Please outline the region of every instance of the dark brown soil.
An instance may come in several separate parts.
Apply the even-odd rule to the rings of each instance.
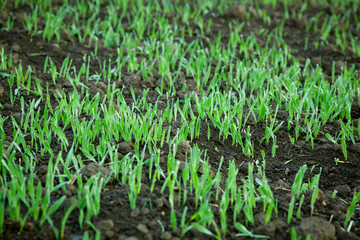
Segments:
[[[189,143],[191,148],[196,145],[202,150],[206,150],[212,170],[217,171],[221,157],[226,160],[222,166],[223,178],[226,179],[229,160],[234,160],[239,170],[238,181],[248,177],[248,162],[262,161],[261,150],[266,153],[266,176],[278,201],[278,215],[273,214],[270,222],[266,225],[262,206],[258,206],[255,211],[255,225],[248,224],[248,229],[257,234],[267,235],[274,239],[290,239],[291,226],[295,228],[299,236],[305,237],[311,232],[313,239],[358,239],[360,235],[360,213],[358,204],[352,220],[354,221],[350,233],[343,228],[348,208],[354,194],[360,191],[360,138],[355,136],[356,144],[348,143],[348,159],[344,160],[341,146],[334,145],[324,136],[328,132],[334,133],[340,131],[340,123],[336,119],[323,126],[312,147],[310,142],[305,142],[305,135],[301,135],[293,145],[288,137],[296,135],[293,130],[288,131],[285,123],[277,133],[277,149],[275,157],[271,158],[271,144],[259,143],[265,132],[266,122],[249,121],[254,147],[254,158],[245,157],[239,146],[233,146],[230,138],[221,142],[218,137],[219,131],[210,124],[211,132],[210,141],[207,137],[207,124],[202,123],[200,136]],[[101,230],[103,239],[179,239],[181,229],[172,230],[170,219],[170,208],[167,189],[161,194],[162,179],[155,186],[154,190],[150,191],[151,182],[145,166],[140,193],[137,199],[135,210],[131,210],[126,186],[114,181],[108,184],[101,197],[101,207],[100,214],[92,219],[96,227]],[[73,88],[66,79],[57,79],[55,87],[50,76],[42,71],[46,56],[50,56],[59,69],[65,57],[70,57],[77,69],[82,65],[84,54],[90,55],[93,49],[66,34],[62,34],[62,42],[46,41],[40,36],[30,37],[24,29],[19,16],[14,22],[14,28],[9,31],[0,31],[0,48],[4,48],[7,55],[12,52],[14,69],[21,62],[22,66],[31,66],[44,89],[48,83],[50,93],[55,94],[56,89],[64,89],[65,93],[71,93]],[[303,20],[291,19],[287,21],[283,30],[286,43],[300,63],[304,66],[307,59],[320,64],[324,71],[326,79],[330,81],[333,61],[338,75],[341,71],[341,66],[353,66],[360,71],[360,58],[349,49],[343,51],[338,47],[334,36],[330,35],[327,44],[316,49],[311,43],[304,51],[305,37],[309,37],[309,43],[318,40],[318,35],[305,33],[306,20],[321,10],[317,9],[313,11],[307,11]],[[300,220],[293,219],[291,225],[287,224],[288,207],[292,196],[291,187],[298,169],[305,163],[308,167],[305,182],[322,169],[320,181],[320,194],[313,210],[311,210],[309,196],[305,199]],[[133,87],[136,95],[141,96],[144,89],[148,89],[148,102],[155,103],[160,95],[154,89],[159,86],[160,75],[154,69],[153,76],[146,79],[123,68],[122,81],[114,81],[117,89],[123,89],[123,94],[128,104],[133,102],[129,87]],[[47,223],[40,227],[38,223],[29,218],[26,223],[23,231],[19,234],[19,223],[11,220],[6,215],[4,229],[0,239],[54,239],[52,228]],[[222,45],[226,46],[230,34],[228,22],[236,18],[244,18],[240,12],[230,10],[223,15],[217,12],[204,16],[205,22],[211,19],[214,26],[208,36],[201,36],[204,46],[210,41],[215,43],[219,31],[223,32]],[[10,105],[9,85],[5,75],[0,75],[0,114],[20,120],[21,116],[20,100]],[[240,33],[246,36],[254,33],[261,49],[267,44],[267,36],[258,32],[263,25],[263,19],[253,14],[247,21]],[[78,221],[78,212],[74,211],[66,223],[65,239],[80,240],[85,230],[94,235],[93,230],[87,225],[81,231]],[[183,99],[186,94],[197,90],[195,81],[184,72],[182,81],[174,83],[177,91],[174,98]],[[272,25],[265,27],[271,31],[277,26],[276,19],[282,19],[284,12],[282,7],[264,7],[272,19]],[[76,186],[68,186],[68,191],[64,192],[60,190],[52,196],[55,200],[65,194],[68,198],[64,204],[64,210],[75,198]],[[103,47],[100,43],[98,55],[100,62],[117,55],[116,48]],[[39,158],[36,175],[39,181],[44,181],[46,175],[47,157]],[[230,207],[229,211],[227,239],[242,239],[235,236],[238,232],[233,226],[232,211]],[[88,165],[82,174],[92,176],[96,171],[107,172],[104,168],[90,162],[84,162]],[[104,98],[104,83],[86,82],[93,95],[99,92]],[[8,5],[1,13],[20,16],[30,10],[25,7],[14,9]],[[9,117],[4,123],[7,144],[13,140],[12,121]],[[211,238],[193,229],[186,234],[184,239],[206,239]],[[192,216],[197,210],[194,203],[196,197],[189,195],[187,216]],[[58,229],[65,210],[55,212],[51,217]],[[123,143],[121,155],[134,151],[133,144]],[[166,169],[166,159],[169,149],[165,143],[161,151],[163,159],[162,166]],[[287,122],[287,112],[280,109],[277,120]],[[178,223],[180,222],[183,205],[176,205]],[[99,71],[99,64],[92,60],[90,72]],[[33,94],[20,93],[26,100],[37,99]],[[352,116],[356,123],[360,115],[355,106]],[[54,153],[60,152],[61,146],[54,142],[52,146]],[[212,208],[216,218],[220,219],[215,200]],[[66,134],[71,146],[73,135],[69,130]],[[160,111],[166,108],[166,99],[158,106]],[[171,125],[173,130],[181,127],[181,121]],[[0,18],[0,28],[5,25],[6,18]],[[57,106],[56,97],[50,99],[52,106]],[[186,40],[190,42],[198,37],[188,36]],[[339,192],[333,199],[332,194],[335,189]],[[186,81],[186,92],[181,91]],[[278,44],[272,39],[268,44]],[[237,218],[243,223],[241,213]],[[40,107],[44,106],[47,101],[42,101]],[[31,53],[45,53],[39,56]],[[340,159],[339,163],[335,163],[335,158]],[[11,73],[8,69],[2,73]],[[171,13],[168,17],[171,23]],[[360,38],[360,33],[354,31]]]

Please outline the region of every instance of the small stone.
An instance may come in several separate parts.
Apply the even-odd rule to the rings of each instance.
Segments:
[[[15,52],[19,52],[21,49],[20,45],[18,43],[14,43],[11,48],[13,48],[11,49]]]
[[[0,86],[0,98],[3,97],[4,89],[4,87]]]
[[[7,150],[10,145],[11,145],[12,139],[8,139],[8,140],[3,141],[3,147]],[[7,140],[7,135],[6,138]]]
[[[68,31],[66,30],[68,29],[60,29],[60,38],[68,42],[74,43],[74,41],[71,37]]]
[[[338,194],[344,196],[346,196],[350,194],[351,192],[351,188],[347,185],[339,185],[335,187],[335,190],[337,190]]]
[[[351,144],[350,149],[351,151],[359,153],[360,151],[360,143],[356,143],[352,145]]]
[[[131,217],[138,217],[139,216],[141,212],[139,208],[135,208],[131,213],[131,215],[130,213]]]
[[[114,222],[110,219],[106,219],[108,220],[102,220],[96,223],[95,224],[96,228],[103,232],[110,230],[112,230],[114,227]]]
[[[15,51],[12,55],[12,59],[13,65],[18,65],[20,60],[20,57],[18,53],[16,52]]]
[[[148,234],[149,232],[149,230],[146,225],[139,223],[141,224],[138,224],[136,228],[141,232],[145,234]]]
[[[2,10],[0,10],[0,19],[3,23],[4,22],[7,20],[8,16],[8,11]]]
[[[90,178],[94,175],[95,175],[100,172],[100,178],[104,178],[108,177],[111,173],[111,171],[105,167],[98,164],[94,162],[92,163],[91,163],[82,168],[80,172],[82,175],[88,178]],[[110,181],[110,182],[113,181],[113,176],[111,176]]]
[[[66,184],[66,188],[65,195],[69,197],[74,196],[76,196],[78,192],[78,191],[77,187],[71,184]]]
[[[122,234],[118,236],[117,240],[123,240],[127,239],[127,236],[123,234]]]
[[[164,204],[164,198],[157,198],[155,201],[155,203],[158,208],[162,208]]]
[[[24,229],[28,230],[33,231],[35,230],[36,226],[33,222],[26,222],[24,225]]]
[[[153,237],[151,233],[148,233],[145,237],[146,240],[153,240]]]
[[[9,103],[5,103],[4,105],[4,109],[8,110],[12,110],[13,108],[14,107],[10,104]]]
[[[18,7],[18,11],[15,12],[15,18],[18,22],[23,23],[25,22],[25,15],[24,11],[19,8]]]
[[[135,88],[140,88],[141,86],[142,81],[140,75],[135,75],[132,74],[128,75],[129,76],[123,78],[126,85],[130,85]],[[136,91],[135,92],[136,94]]]
[[[277,182],[276,180],[276,188],[283,188],[288,189],[290,186],[281,179],[280,178]]]
[[[183,154],[190,154],[192,150],[190,145],[188,141],[183,141],[179,143],[178,142],[177,149],[178,151]]]
[[[186,165],[187,165],[186,162],[182,161],[180,161],[179,170],[181,170],[185,169]]]
[[[161,88],[162,82],[165,88],[167,85],[167,83],[161,79],[158,79],[155,83],[155,87],[160,88]]]
[[[89,87],[88,92],[89,93],[91,98],[94,98],[98,93],[99,95],[99,97],[102,102],[102,100],[105,94],[102,90],[93,85]]]
[[[148,224],[148,225],[150,228],[154,228],[154,229],[158,227],[158,225],[159,225],[157,221],[153,219],[154,220],[151,220]]]
[[[130,236],[132,237],[128,237],[123,240],[138,240],[138,238],[134,236]]]
[[[12,116],[16,119],[14,120],[18,120],[16,121],[19,122],[22,116],[23,115],[19,112],[16,112],[15,114],[14,112]]]
[[[141,213],[144,215],[146,215],[150,213],[150,212],[149,208],[144,208],[143,212]]]
[[[259,18],[259,14],[255,8],[252,8],[251,11],[251,16],[255,18]]]
[[[161,239],[164,240],[168,240],[172,239],[172,234],[170,232],[166,231],[161,235]]]
[[[100,88],[105,94],[107,91],[107,85],[103,82],[99,81],[101,82],[98,82],[97,87]]]
[[[110,230],[106,231],[105,230],[105,234],[106,238],[112,239],[115,234],[115,232]]]
[[[321,58],[319,57],[314,57],[314,59],[313,57],[311,61],[313,65],[314,66],[320,65],[321,61]]]
[[[224,11],[224,16],[228,18],[238,18],[245,21],[247,13],[244,7],[240,6],[232,6],[230,7]]]
[[[144,81],[143,79],[142,86],[145,88],[154,88],[155,84],[154,83],[154,79],[151,77],[147,77]]]
[[[63,86],[67,88],[72,88],[73,86],[71,82],[67,79],[64,79]]]
[[[62,84],[58,83],[55,85],[55,87],[59,92],[63,92],[62,91],[63,87],[62,89]]]
[[[335,67],[338,71],[339,73],[342,69],[343,71],[346,67],[345,62],[341,60],[339,60],[335,62]]]

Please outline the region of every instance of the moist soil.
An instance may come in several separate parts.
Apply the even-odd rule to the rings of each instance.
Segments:
[[[360,138],[355,136],[356,143],[347,142],[348,157],[345,161],[341,146],[333,144],[325,137],[326,133],[340,133],[341,127],[337,118],[324,125],[314,143],[305,141],[305,135],[300,133],[299,137],[292,145],[289,136],[295,137],[293,127],[289,132],[285,123],[277,132],[277,148],[275,157],[271,158],[271,146],[260,142],[265,132],[266,123],[250,119],[248,124],[251,130],[254,144],[254,157],[249,158],[244,155],[239,146],[232,145],[232,139],[219,140],[219,130],[210,123],[211,137],[207,138],[207,123],[202,123],[200,136],[189,142],[185,149],[197,145],[200,150],[207,150],[208,159],[213,171],[217,171],[221,157],[226,160],[221,167],[224,179],[226,179],[229,160],[234,160],[238,169],[238,184],[248,176],[248,163],[262,164],[261,149],[266,153],[266,173],[267,179],[278,202],[278,214],[273,214],[269,223],[265,224],[265,216],[260,205],[254,211],[255,225],[248,224],[249,230],[257,234],[267,235],[274,239],[290,239],[291,226],[296,229],[298,235],[304,238],[311,232],[313,239],[358,239],[360,235],[360,210],[355,211],[353,224],[349,233],[343,227],[349,205],[355,192],[360,192]],[[91,220],[101,232],[101,239],[179,239],[181,229],[172,230],[170,219],[170,208],[167,189],[161,194],[161,187],[164,180],[160,179],[151,192],[147,166],[144,167],[141,190],[136,202],[136,208],[131,210],[126,186],[115,180],[110,182],[101,196],[101,207],[100,214]],[[23,14],[31,10],[26,6],[15,9],[9,4],[1,11],[0,28],[5,26],[6,16],[11,12],[16,18],[13,29],[9,31],[0,31],[0,47],[4,48],[7,55],[12,54],[15,68],[21,62],[23,67],[31,65],[44,90],[48,86],[52,106],[57,107],[56,90],[63,90],[67,94],[73,92],[73,86],[66,79],[58,78],[55,86],[49,75],[42,72],[46,56],[50,56],[59,70],[65,57],[72,59],[76,69],[80,68],[85,54],[91,55],[95,47],[83,44],[63,30],[60,42],[43,40],[42,35],[30,37],[23,27]],[[328,37],[328,44],[320,45],[316,50],[312,43],[304,50],[306,36],[311,43],[321,38],[316,34],[306,33],[305,27],[309,18],[315,15],[322,9],[325,13],[321,19],[330,14],[330,10],[318,8],[313,10],[307,10],[301,20],[289,18],[283,29],[283,38],[302,67],[308,59],[315,65],[320,64],[327,80],[331,81],[331,73],[334,62],[337,75],[346,66],[360,70],[360,58],[349,49],[343,51],[337,46],[333,33]],[[230,35],[229,22],[235,19],[246,22],[240,33],[246,37],[253,33],[262,49],[267,43],[267,36],[258,32],[262,26],[270,30],[276,28],[284,15],[284,9],[280,4],[278,7],[262,6],[270,14],[272,25],[263,25],[263,19],[252,11],[250,19],[245,19],[244,12],[236,10],[236,6],[223,13],[213,12],[203,17],[205,23],[211,19],[213,25],[209,34],[202,37],[193,21],[188,23],[199,33],[192,37],[185,35],[188,43],[198,38],[205,48],[209,42],[215,42],[220,30],[223,36],[221,45],[226,46]],[[152,76],[145,79],[139,74],[127,71],[124,66],[121,81],[114,81],[116,88],[122,90],[126,102],[130,104],[134,101],[129,90],[131,86],[137,96],[142,96],[144,89],[148,90],[148,102],[153,104],[158,100],[158,110],[165,109],[167,99],[159,95],[155,88],[159,87],[161,78],[155,67]],[[304,164],[308,166],[305,181],[321,171],[319,195],[313,210],[310,205],[311,192],[307,193],[301,212],[300,219],[293,218],[290,224],[287,223],[289,204],[292,198],[291,187],[298,169]],[[41,226],[29,217],[22,232],[19,232],[19,223],[11,220],[7,214],[1,239],[54,239],[53,231],[48,222]],[[0,114],[5,117],[14,117],[19,123],[22,114],[19,100],[10,105],[9,85],[6,77],[0,74],[0,102],[2,106]],[[81,239],[85,230],[93,237],[94,231],[86,225],[82,231],[78,223],[79,211],[73,211],[66,224],[65,239]],[[66,209],[76,197],[76,186],[69,185],[66,192],[60,190],[52,195],[53,200],[63,196],[68,196],[63,208],[52,215],[55,226],[59,228]],[[184,71],[181,79],[175,83],[176,93],[174,99],[184,99],[184,95],[197,91],[195,80]],[[84,176],[90,176],[100,171],[104,175],[109,171],[106,165],[100,166],[90,161],[86,161],[82,172]],[[35,174],[38,181],[45,182],[48,162],[46,157],[39,156]],[[101,81],[97,84],[83,81],[89,89],[89,93],[94,96],[98,93],[103,99],[107,84]],[[117,55],[116,48],[103,47],[99,41],[98,57],[101,62]],[[235,236],[239,232],[233,227],[231,206],[228,215],[228,230],[225,239],[247,239]],[[13,141],[12,122],[9,118],[4,123],[6,138],[5,144]],[[192,229],[182,239],[208,239],[212,237]],[[192,216],[197,210],[194,196],[189,195],[187,216]],[[122,146],[119,151],[124,155],[135,150],[132,142],[118,142]],[[351,118],[357,123],[360,116],[358,101],[353,101]],[[166,169],[166,157],[170,148],[165,143],[161,150],[161,168]],[[286,111],[280,110],[276,121],[287,121],[288,116]],[[94,61],[90,63],[90,73],[100,72],[99,65]],[[221,218],[215,200],[211,207],[217,220]],[[177,128],[181,127],[182,122],[173,122],[171,135],[175,136]],[[178,223],[184,206],[175,203]],[[34,95],[21,92],[26,102],[38,98]],[[71,146],[73,133],[68,129],[65,133]],[[55,154],[62,148],[54,141],[52,147]],[[245,225],[244,217],[241,213],[237,219]],[[332,198],[333,190],[337,190],[336,198]],[[170,23],[174,14],[167,14]],[[46,100],[40,102],[40,107],[44,107]],[[248,6],[244,6],[242,10],[249,11]],[[73,21],[68,16],[64,21]],[[186,91],[181,90],[186,82]],[[360,33],[352,32],[360,38]],[[271,47],[275,42],[268,42]],[[6,69],[3,73],[11,73]],[[228,87],[224,83],[223,90]],[[220,186],[226,186],[223,181]],[[39,55],[32,53],[44,53]]]

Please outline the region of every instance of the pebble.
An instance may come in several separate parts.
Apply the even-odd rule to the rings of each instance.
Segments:
[[[244,7],[238,6],[232,6],[230,7],[224,11],[224,16],[230,18],[238,18],[245,21],[247,13]]]
[[[0,97],[3,97],[4,89],[4,87],[2,86],[0,86]]]
[[[145,237],[146,240],[153,240],[153,237],[151,233],[148,233]]]
[[[346,65],[344,61],[340,60],[339,60],[335,62],[335,67],[340,73],[340,71],[345,69],[346,67]]]
[[[110,230],[106,231],[105,232],[105,236],[110,239],[112,239],[115,234],[115,232]]]
[[[145,225],[141,223],[139,224],[138,224],[136,228],[141,232],[145,234],[148,234],[149,232],[149,230],[146,225]]]
[[[253,9],[252,7],[251,12],[251,16],[255,18],[259,18],[259,14],[254,7]]]
[[[182,154],[186,154],[186,153],[190,154],[192,150],[190,145],[188,141],[183,141],[179,143],[178,142],[177,149],[177,150],[181,152]]]
[[[71,184],[67,184],[66,186],[66,190],[65,195],[69,197],[72,196],[76,196],[78,192],[78,191],[77,187]]]
[[[14,52],[12,56],[12,59],[13,65],[18,65],[18,64],[20,60],[19,54],[16,52]]]
[[[282,179],[278,179],[280,180],[277,180],[275,184],[277,186],[275,187],[282,188],[287,188],[288,189],[290,187],[289,184],[285,183]]]
[[[5,22],[7,20],[8,16],[8,11],[2,10],[0,10],[0,22]]]
[[[138,240],[138,238],[133,236],[129,237],[128,237],[123,240]]]
[[[97,88],[97,87],[93,85],[89,87],[88,92],[89,93],[91,98],[94,98],[95,97],[98,92],[99,94],[100,100],[102,100],[105,94],[102,90]]]
[[[139,216],[141,211],[140,210],[139,208],[135,208],[131,213],[131,215],[130,213],[131,217],[135,217]]]
[[[150,212],[149,208],[144,208],[143,212],[141,213],[144,215],[146,215],[150,213]]]
[[[155,220],[151,220],[148,224],[149,227],[152,228],[157,228],[158,226],[158,222]]]
[[[337,190],[338,194],[344,196],[346,196],[350,194],[351,192],[351,188],[347,185],[339,185],[335,187],[335,190]]]
[[[62,39],[68,42],[74,43],[74,41],[71,37],[69,33],[66,29],[60,29],[60,35],[61,39]]]
[[[360,143],[356,143],[352,145],[351,144],[350,149],[351,151],[359,153],[360,151]]]
[[[315,66],[316,66],[320,64],[321,62],[321,58],[319,57],[314,57],[314,59],[313,57],[311,61],[314,67]]]
[[[101,82],[98,82],[97,87],[100,88],[105,94],[107,91],[107,85],[103,82],[99,81]]]
[[[96,223],[95,222],[96,229],[97,227],[100,231],[104,232],[110,230],[112,230],[114,227],[114,222],[110,219],[105,219],[107,220],[102,220]]]
[[[12,110],[13,108],[13,106],[9,103],[5,103],[4,105],[4,109],[8,110]]]
[[[14,43],[11,48],[13,48],[11,49],[15,52],[19,52],[21,48],[19,44],[18,43]]]
[[[147,77],[144,81],[143,79],[142,86],[145,88],[153,88],[155,87],[154,80],[152,77]]]
[[[164,240],[168,240],[172,239],[172,234],[170,232],[166,231],[161,235],[161,239]]]
[[[158,208],[162,208],[164,204],[164,198],[157,198],[155,201],[155,203]]]
[[[82,175],[88,178],[89,178],[96,174],[100,172],[100,176],[101,178],[105,178],[111,174],[111,171],[105,167],[101,166],[98,164],[94,162],[87,165],[83,168],[82,167],[81,171],[80,171]],[[113,176],[111,176],[110,182],[113,181]]]

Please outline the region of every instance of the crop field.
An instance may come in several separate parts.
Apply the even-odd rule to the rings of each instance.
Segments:
[[[360,238],[360,0],[66,0],[0,0],[0,239],[67,239],[71,240],[102,239],[128,240],[223,239],[330,240]]]

